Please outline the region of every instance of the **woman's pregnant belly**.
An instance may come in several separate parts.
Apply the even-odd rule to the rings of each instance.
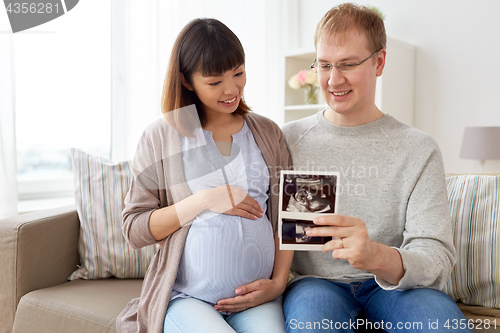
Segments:
[[[173,290],[214,304],[219,300],[236,296],[235,289],[240,286],[253,282],[259,279],[267,279],[271,277],[274,261],[274,240],[271,225],[266,215],[256,220],[252,220],[222,214],[208,219],[197,219],[190,228],[187,238]]]

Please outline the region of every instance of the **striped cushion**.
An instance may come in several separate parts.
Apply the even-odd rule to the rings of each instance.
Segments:
[[[447,186],[451,215],[454,241],[457,252],[457,262],[445,290],[455,301],[460,300],[466,304],[500,308],[500,199],[499,195],[500,189],[500,176],[474,175],[456,175],[447,178]]]
[[[80,221],[79,250],[81,265],[69,278],[70,280],[79,279],[92,279],[107,278],[111,276],[119,278],[143,278],[147,268],[156,250],[155,246],[151,246],[136,250],[132,249],[126,242],[122,234],[122,217],[123,203],[129,188],[130,178],[130,162],[112,163],[105,159],[87,154],[77,149],[71,149],[74,178],[76,207]]]

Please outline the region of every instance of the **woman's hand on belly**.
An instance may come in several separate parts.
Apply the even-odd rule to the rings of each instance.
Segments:
[[[236,291],[237,296],[233,298],[223,299],[218,301],[214,308],[220,312],[225,312],[229,314],[242,311],[273,300],[282,294],[286,286],[286,283],[284,284],[276,280],[268,279],[261,279],[251,283],[237,288]]]
[[[210,189],[202,190],[204,199],[209,210],[216,213],[222,213],[228,215],[233,215],[254,220],[263,215],[263,211],[258,202],[239,187],[227,185],[223,185],[218,187]]]

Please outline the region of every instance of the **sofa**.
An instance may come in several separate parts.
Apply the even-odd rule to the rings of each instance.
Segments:
[[[91,280],[80,279],[68,282],[68,278],[80,263],[78,248],[79,232],[80,228],[78,214],[73,206],[22,215],[0,221],[0,333],[20,333],[36,332],[65,333],[104,333],[115,332],[115,318],[130,300],[139,296],[142,284],[142,279],[118,279],[114,278]]]
[[[119,279],[114,277],[94,280],[79,279],[68,281],[68,277],[81,265],[78,248],[80,227],[79,216],[74,206],[36,212],[0,220],[0,333],[45,333],[88,333],[115,332],[115,318],[130,300],[139,296],[143,279]],[[457,301],[460,309],[472,323],[477,323],[474,332],[500,332],[500,309],[486,306],[467,305]],[[459,291],[458,286],[450,281],[448,288]],[[455,188],[448,190],[457,194],[456,188],[461,188],[462,193],[468,189],[459,187],[455,183]],[[456,280],[459,272],[455,272],[451,279]],[[485,328],[486,319],[490,322],[489,329]],[[495,266],[497,277],[500,268]],[[476,267],[473,262],[467,267]],[[460,199],[461,211],[464,203]]]

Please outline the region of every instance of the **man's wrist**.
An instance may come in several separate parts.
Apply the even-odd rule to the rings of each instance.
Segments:
[[[375,274],[378,272],[383,271],[388,268],[388,258],[390,258],[390,254],[388,254],[390,248],[388,246],[375,242],[373,242],[373,248],[375,249],[373,259],[371,262],[372,263],[372,267],[370,267],[369,271]]]
[[[369,271],[374,274],[379,278],[384,280],[396,286],[404,275],[404,270],[401,256],[399,252],[395,249],[386,245],[378,243],[373,243],[376,246],[375,257],[376,260],[373,260],[373,267]]]

